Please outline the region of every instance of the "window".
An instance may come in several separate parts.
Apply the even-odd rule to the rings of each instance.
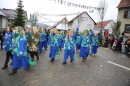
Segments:
[[[86,21],[89,19],[86,17],[81,17],[81,20]]]
[[[125,10],[124,13],[124,18],[130,18],[130,10]]]
[[[126,24],[125,27],[125,31],[126,33],[130,33],[130,24]]]
[[[87,24],[87,28],[91,28],[93,26],[91,24]]]
[[[130,18],[130,11],[128,11],[128,18]]]

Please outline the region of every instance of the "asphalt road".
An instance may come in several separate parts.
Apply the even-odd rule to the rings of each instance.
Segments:
[[[96,56],[95,57],[91,56],[88,57],[87,61],[83,62],[82,63],[82,59],[78,57],[78,52],[76,55],[76,61],[72,63],[71,63],[69,58],[66,65],[62,65],[63,55],[63,50],[60,51],[60,56],[57,56],[55,62],[51,63],[50,60],[49,56],[48,58],[49,53],[49,49],[45,51],[44,49],[43,52],[44,53],[39,54],[40,56],[40,60],[37,62],[35,57],[35,60],[37,64],[35,67],[33,66],[32,65],[28,71],[24,71],[23,69],[18,70],[18,74],[11,76],[7,75],[12,71],[10,64],[8,68],[4,70],[0,69],[0,86],[130,86],[130,58],[129,58],[124,55],[120,53],[111,51],[112,50],[106,49],[101,47],[101,48],[98,49],[98,52]],[[5,60],[5,53],[4,51],[0,51],[0,67],[2,68],[3,65]]]

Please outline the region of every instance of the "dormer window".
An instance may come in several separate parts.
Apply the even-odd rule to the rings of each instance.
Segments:
[[[125,10],[124,13],[124,18],[130,18],[130,10]]]

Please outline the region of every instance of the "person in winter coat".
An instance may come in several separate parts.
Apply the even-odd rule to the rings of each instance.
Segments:
[[[4,69],[8,68],[8,64],[10,57],[12,60],[12,54],[11,49],[12,51],[11,46],[12,48],[12,42],[13,32],[11,27],[7,27],[6,30],[6,32],[4,38],[3,47],[6,52],[6,59],[3,67],[1,68]]]

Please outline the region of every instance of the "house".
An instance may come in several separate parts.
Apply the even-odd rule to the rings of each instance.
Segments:
[[[14,18],[16,14],[16,10],[12,9],[8,9],[4,8],[2,10],[3,12],[6,16],[6,26],[8,26],[12,25],[12,24],[14,20]],[[28,18],[27,15],[27,11],[24,11],[25,21],[25,26],[26,26]]]
[[[6,16],[0,8],[0,28],[6,28]]]
[[[101,26],[101,22],[97,22],[97,25],[95,25],[93,30],[95,31],[93,32],[100,33],[100,32],[102,28],[102,33],[103,33],[102,35],[104,35],[105,30],[106,32],[107,30],[109,34],[112,34],[113,30],[113,29],[115,25],[113,20],[107,20],[102,22],[102,27]]]
[[[65,18],[64,18],[60,21],[59,21],[52,26],[52,28],[57,28],[59,30],[68,30],[68,20]]]
[[[117,20],[120,21],[121,21],[120,31],[121,33],[124,32],[126,32],[124,33],[130,35],[130,0],[121,0],[118,6],[117,5],[118,11],[118,15]]]
[[[89,30],[94,28],[94,25],[96,25],[96,23],[90,16],[87,12],[84,12],[80,14],[71,20],[69,21],[68,26],[69,29],[76,29],[78,26],[79,30],[80,31],[84,31],[82,30],[88,29]]]

